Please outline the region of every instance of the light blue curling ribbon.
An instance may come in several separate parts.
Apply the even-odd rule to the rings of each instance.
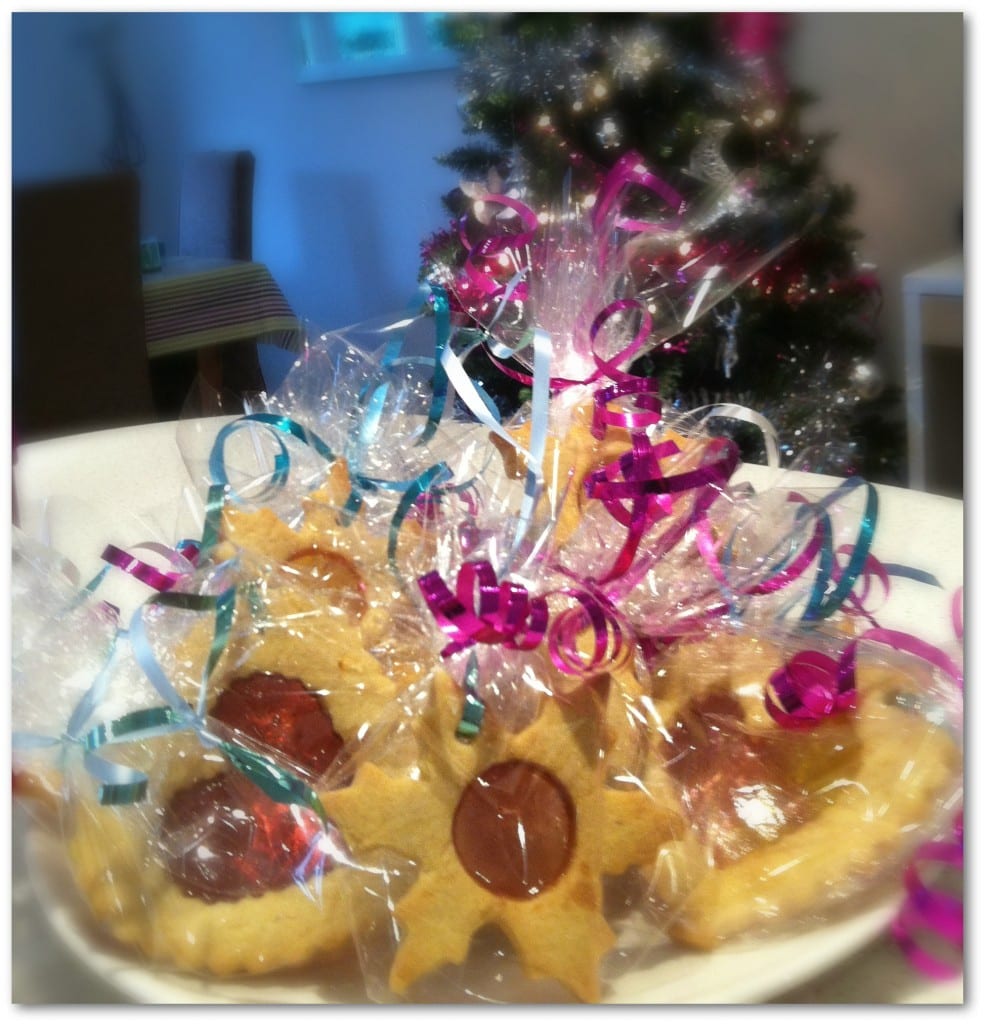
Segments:
[[[534,367],[531,406],[531,429],[529,449],[524,448],[502,427],[497,417],[490,412],[464,368],[461,358],[449,347],[443,353],[442,360],[455,391],[478,421],[521,453],[526,463],[526,474],[523,497],[511,548],[496,571],[500,577],[507,574],[531,526],[535,507],[543,488],[543,474],[542,469],[548,431],[550,368],[552,353],[551,336],[538,327],[533,332]],[[496,356],[510,356],[526,347],[528,343],[515,350],[499,347]],[[543,535],[526,558],[527,564],[536,554],[540,545],[547,538]]]
[[[227,643],[235,613],[236,586],[232,586],[217,595],[190,594],[171,591],[156,595],[134,612],[130,626],[130,638],[135,657],[154,688],[174,711],[190,725],[193,719],[200,721],[204,719],[207,701],[207,682]],[[193,709],[174,687],[155,657],[147,634],[144,613],[150,606],[161,606],[196,612],[215,611],[215,627],[208,655],[203,669],[197,707]]]
[[[526,456],[526,475],[523,498],[512,545],[498,570],[500,576],[509,572],[516,555],[530,528],[535,508],[543,489],[543,464],[549,425],[550,378],[552,355],[551,335],[540,327],[526,333],[518,346],[512,348],[494,339],[491,333],[505,309],[512,294],[524,281],[530,269],[528,265],[519,269],[506,285],[496,313],[484,329],[492,356],[503,360],[512,358],[532,344],[534,360],[531,402],[531,422],[530,445],[528,452],[517,444],[514,438],[502,429],[498,416],[487,416],[481,397],[459,359],[455,368],[454,383],[459,395],[474,415],[486,426]],[[536,556],[548,537],[544,530],[527,556],[523,565],[528,565]],[[449,372],[456,362],[449,349],[444,352],[443,360]]]
[[[74,747],[82,750],[84,767],[99,785],[98,798],[101,804],[115,804],[131,802],[142,798],[147,788],[147,776],[140,771],[113,763],[93,753],[101,745],[94,729],[84,736],[84,728],[104,698],[119,650],[119,640],[127,634],[118,629],[112,638],[105,662],[73,711],[61,737],[54,737],[19,731],[12,733],[12,747],[23,750],[61,747],[63,761]]]
[[[90,732],[89,741],[93,747],[154,737],[181,730],[193,730],[204,747],[218,747],[233,767],[275,801],[286,804],[303,804],[311,808],[324,821],[325,813],[315,791],[304,782],[266,756],[241,745],[221,738],[210,732],[206,725],[208,690],[208,682],[227,644],[234,619],[237,588],[231,587],[217,595],[188,594],[171,591],[154,597],[134,613],[130,628],[131,643],[136,659],[154,687],[167,703],[167,707],[147,709],[97,727]],[[177,692],[155,657],[145,627],[143,609],[152,604],[198,612],[215,611],[215,629],[203,670],[197,705],[195,709]]]
[[[98,800],[104,804],[128,803],[142,799],[147,787],[147,776],[142,772],[110,762],[93,752],[116,739],[117,727],[124,728],[130,739],[139,738],[135,733],[150,728],[155,735],[167,730],[174,716],[160,717],[161,709],[149,709],[125,715],[116,723],[108,723],[95,727],[83,736],[82,731],[105,698],[106,692],[120,647],[120,640],[129,639],[129,633],[118,626],[118,610],[104,602],[104,606],[111,610],[116,624],[103,665],[73,711],[61,738],[14,731],[12,742],[19,750],[61,746],[63,759],[72,745],[84,749],[83,763],[87,771],[99,783]],[[91,596],[114,566],[108,562],[66,608],[65,613],[70,612]],[[206,537],[200,545],[190,541],[182,541],[176,549],[182,554],[194,548],[197,555],[200,550],[204,551],[209,528],[206,521]]]
[[[84,764],[89,773],[99,781],[98,802],[104,805],[123,805],[141,801],[146,794],[149,778],[144,772],[108,761],[93,752],[107,745],[123,742],[134,742],[187,728],[186,723],[169,708],[148,708],[129,713],[110,723],[101,723],[90,730],[83,739],[85,749]]]

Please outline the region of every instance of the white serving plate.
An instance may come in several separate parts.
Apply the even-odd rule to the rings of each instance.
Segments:
[[[367,1002],[354,959],[324,969],[292,972],[286,976],[252,979],[214,980],[181,973],[150,964],[121,949],[99,932],[73,885],[61,841],[49,832],[37,830],[28,833],[26,853],[31,879],[46,918],[61,941],[84,966],[127,999],[144,1004],[349,1004]],[[883,931],[891,917],[897,900],[889,899],[845,919],[782,937],[733,943],[715,952],[698,953],[667,946],[646,966],[626,969],[607,988],[603,1002],[614,1004],[745,1004],[763,1002],[817,975],[862,949]],[[523,989],[520,1001],[557,1000],[558,989]]]
[[[605,991],[605,1002],[663,1004],[742,1004],[771,1000],[852,957],[882,934],[893,912],[894,900],[883,901],[845,918],[791,935],[732,943],[713,953],[693,953],[668,946],[643,966],[626,967]],[[199,978],[149,965],[99,935],[73,886],[59,841],[46,831],[34,830],[26,833],[28,870],[40,909],[62,943],[80,963],[129,1001],[158,1004],[221,1003],[268,1004],[355,1003],[365,999],[355,964],[276,978],[224,981]],[[36,528],[43,517],[43,499],[57,496],[90,498],[132,517],[155,512],[166,533],[174,520],[159,515],[163,505],[175,516],[176,498],[189,481],[174,445],[175,424],[159,424],[127,431],[110,431],[24,447],[17,482],[26,526]],[[902,580],[878,618],[887,627],[910,631],[930,643],[953,643],[949,597],[963,579],[963,506],[959,501],[888,487],[879,487],[880,508],[873,553],[884,562],[900,563],[932,571],[943,586],[939,589]],[[837,484],[834,480],[791,473],[782,479],[758,467],[744,466],[737,475],[761,489],[772,483],[809,489]],[[70,541],[61,550],[82,565],[88,552],[77,516]],[[540,997],[523,989],[516,1001],[537,1001]],[[178,524],[174,538],[189,535],[190,528]],[[883,999],[887,1002],[905,997],[889,989]],[[147,459],[148,450],[162,457]],[[960,1001],[952,995],[940,1001]]]

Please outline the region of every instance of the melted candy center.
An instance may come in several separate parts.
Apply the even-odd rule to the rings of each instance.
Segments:
[[[271,673],[255,673],[249,676],[233,680],[219,696],[210,710],[210,716],[243,734],[283,753],[291,762],[316,777],[324,773],[344,744],[316,695],[308,690],[300,680]]]
[[[809,734],[778,731],[761,736],[746,731],[741,704],[729,694],[713,693],[687,705],[671,730],[672,742],[666,745],[667,768],[682,788],[691,819],[718,861],[737,860],[763,844],[778,839],[783,832],[812,818],[817,811],[817,793],[842,769],[848,771],[858,751],[851,731],[836,723]]]
[[[301,873],[304,857],[321,832],[319,819],[308,809],[275,802],[242,777],[225,771],[218,776],[195,783],[179,791],[165,807],[159,838],[171,877],[186,895],[211,903],[256,896],[288,886]]]
[[[231,901],[286,887],[305,871],[303,862],[322,829],[315,813],[305,808],[276,802],[240,774],[231,771],[193,783],[176,793],[164,810],[159,837],[170,875],[185,894],[208,902]],[[322,774],[344,744],[317,697],[299,681],[274,674],[257,673],[232,681],[212,706],[211,716],[251,738],[282,752],[289,761],[314,777]],[[310,867],[327,868],[314,857]]]
[[[315,545],[293,553],[286,562],[304,578],[329,591],[336,592],[348,611],[356,618],[361,618],[366,613],[365,583],[356,565],[344,555]]]
[[[498,896],[516,899],[530,899],[536,897],[563,876],[570,862],[576,838],[576,816],[572,802],[565,788],[551,773],[533,763],[516,760],[493,765],[473,780],[462,793],[455,812],[452,830],[454,846],[463,868],[482,886]]]

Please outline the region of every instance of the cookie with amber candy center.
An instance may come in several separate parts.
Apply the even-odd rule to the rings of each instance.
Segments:
[[[322,959],[349,945],[354,917],[372,909],[359,901],[359,887],[348,868],[336,866],[320,821],[308,807],[277,803],[230,766],[219,751],[203,749],[195,736],[177,734],[119,748],[150,776],[152,785],[143,805],[103,808],[90,799],[76,800],[67,845],[79,887],[96,916],[117,939],[136,947],[151,959],[210,974],[261,973]],[[209,713],[214,727],[226,737],[269,756],[311,787],[336,762],[340,749],[385,708],[395,689],[370,656],[345,642],[344,632],[286,620],[254,633],[233,634],[216,667]],[[203,621],[178,652],[175,663],[187,665],[187,676],[176,685],[191,702],[197,694],[193,674],[208,647],[211,626]]]
[[[443,670],[433,675],[429,708],[415,721],[416,763],[403,775],[365,759],[358,767],[352,787],[321,795],[326,809],[357,857],[370,859],[377,850],[398,851],[418,866],[416,879],[394,910],[402,934],[388,979],[393,992],[405,995],[416,981],[445,964],[465,961],[474,933],[487,924],[497,925],[509,939],[527,976],[559,980],[583,1001],[600,999],[599,962],[615,941],[602,909],[602,875],[608,870],[624,870],[624,862],[651,858],[665,833],[616,841],[606,859],[606,834],[632,831],[632,823],[608,808],[602,753],[603,701],[598,691],[587,686],[568,698],[545,697],[533,722],[517,733],[503,733],[487,721],[473,743],[463,743],[454,736],[462,708],[462,694]]]
[[[264,567],[270,590],[277,591],[281,607],[289,607],[292,591],[299,607],[322,611],[359,640],[363,648],[374,650],[385,659],[390,676],[401,687],[420,677],[430,659],[429,632],[408,627],[420,617],[388,567],[387,540],[372,533],[357,519],[348,525],[340,524],[338,513],[349,493],[347,469],[343,459],[335,461],[324,484],[303,499],[304,517],[300,525],[293,529],[268,507],[248,512],[229,505],[223,510],[219,558],[230,557],[239,550]],[[427,535],[416,522],[408,519],[401,533],[407,543],[424,543]]]
[[[764,709],[765,688],[772,671],[781,664],[780,651],[761,641],[727,636],[711,643],[681,645],[664,666],[664,693],[654,730],[653,769],[674,779],[691,832],[666,846],[654,867],[654,887],[671,912],[670,935],[678,942],[706,950],[751,929],[825,913],[831,901],[857,893],[901,860],[912,841],[905,838],[931,823],[958,780],[960,752],[945,728],[891,702],[892,691],[913,685],[899,669],[861,665],[857,671],[858,705],[856,712],[834,716],[808,731],[784,731]]]

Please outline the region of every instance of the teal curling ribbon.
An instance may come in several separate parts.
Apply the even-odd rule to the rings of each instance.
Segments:
[[[222,741],[219,747],[233,767],[274,801],[290,805],[304,805],[314,811],[322,822],[326,821],[327,815],[315,791],[303,781],[282,768],[269,758],[238,744]]]
[[[300,424],[286,416],[266,413],[256,413],[244,416],[223,427],[217,435],[209,459],[209,471],[213,483],[227,488],[231,499],[237,502],[238,496],[231,487],[225,465],[224,450],[227,440],[237,431],[252,424],[257,424],[269,427],[278,445],[269,487],[272,492],[284,486],[289,474],[290,459],[287,447],[281,435],[290,435],[306,444],[330,463],[337,457],[323,440]]]
[[[192,718],[169,707],[156,707],[133,712],[109,723],[103,723],[93,728],[82,740],[86,751],[86,767],[101,780],[111,780],[112,785],[102,784],[99,795],[99,803],[118,805],[138,802],[145,797],[148,781],[146,774],[91,757],[90,752],[109,744],[135,742],[193,728],[202,735],[203,731]],[[265,756],[235,743],[218,739],[208,734],[209,741],[214,742],[233,767],[275,801],[288,804],[302,804],[312,809],[323,821],[326,816],[319,799],[313,789]]]
[[[210,455],[209,466],[214,482],[209,491],[206,526],[201,547],[203,559],[216,542],[221,511],[226,496],[239,500],[230,485],[224,463],[224,445],[234,431],[254,422],[303,441],[329,462],[337,457],[326,444],[312,432],[287,417],[268,414],[251,414],[226,425],[217,435]],[[473,485],[473,479],[451,487],[444,486],[453,479],[453,471],[443,461],[430,467],[411,480],[393,481],[370,477],[357,473],[352,473],[353,489],[342,511],[343,518],[355,516],[361,506],[364,493],[379,490],[403,493],[389,530],[388,553],[390,567],[400,579],[395,560],[399,530],[415,501],[433,488],[438,493],[461,492]],[[279,447],[270,484],[273,490],[284,486],[289,476],[290,456],[284,441],[277,437]]]
[[[380,363],[386,369],[411,364],[425,365],[433,369],[431,384],[431,401],[425,426],[416,444],[424,444],[433,437],[444,414],[449,390],[448,378],[441,360],[442,354],[449,344],[451,335],[450,304],[445,290],[436,284],[432,284],[429,302],[434,311],[435,329],[435,347],[433,356],[400,356],[405,338],[401,330],[388,339]],[[388,381],[372,389],[358,433],[360,446],[367,446],[374,442],[379,431],[384,404],[391,385]],[[359,394],[360,401],[365,401],[367,388]]]
[[[780,590],[804,574],[819,555],[816,572],[805,609],[801,617],[803,622],[814,622],[830,617],[847,601],[868,562],[878,514],[878,497],[874,486],[855,476],[846,480],[818,502],[809,502],[801,494],[791,493],[790,500],[802,503],[796,514],[796,525],[803,524],[811,515],[816,518],[815,531],[805,543],[795,545],[770,570],[768,579],[748,589],[739,588],[738,593],[756,594]],[[843,569],[838,566],[834,549],[834,530],[828,511],[829,507],[860,486],[866,488],[866,498],[856,543],[851,549],[847,564]],[[721,560],[722,568],[727,568],[732,560],[736,531],[724,547]],[[799,601],[794,598],[776,617],[783,618]]]
[[[198,560],[201,564],[207,559],[218,542],[220,536],[221,514],[225,504],[226,486],[220,483],[215,483],[210,486],[206,501],[205,518],[202,539],[199,546]]]
[[[204,747],[218,747],[233,767],[275,801],[286,804],[304,804],[316,812],[323,822],[325,814],[316,792],[303,781],[281,767],[268,757],[237,743],[221,738],[207,728],[208,682],[228,642],[235,615],[237,588],[231,587],[217,595],[209,595],[169,592],[157,595],[136,611],[131,621],[130,638],[135,657],[155,689],[167,701],[167,706],[140,711],[97,726],[91,730],[86,740],[87,750],[94,750],[109,744],[142,740],[189,729],[195,732]],[[215,625],[209,651],[203,669],[197,704],[194,708],[178,693],[155,657],[145,627],[144,612],[151,604],[197,612],[215,612]],[[130,778],[122,778],[110,801],[100,797],[101,802],[124,803],[140,799],[146,791],[146,775],[112,765],[120,773],[130,772]]]
[[[408,484],[391,521],[389,530],[387,552],[390,569],[398,579],[403,580],[396,561],[399,531],[411,509],[418,500],[433,489],[440,495],[440,485],[448,483],[453,477],[453,473],[446,463],[442,462],[429,467]]]
[[[450,306],[446,290],[436,285],[432,285],[432,301],[435,317],[435,353],[433,362],[434,372],[432,387],[432,400],[425,429],[417,443],[422,444],[433,436],[443,415],[449,390],[449,381],[442,361],[444,351],[448,347],[451,333]]]
[[[100,782],[98,801],[104,805],[125,805],[141,801],[145,796],[149,781],[146,773],[98,758],[93,752],[107,745],[155,737],[186,728],[186,723],[169,708],[149,708],[130,713],[112,722],[99,724],[91,729],[84,738],[85,757],[83,762],[90,774]]]
[[[213,483],[210,488],[201,551],[202,558],[213,548],[218,538],[221,512],[226,496],[237,502],[240,498],[231,487],[225,465],[224,455],[226,442],[233,433],[251,424],[260,425],[272,430],[278,446],[267,494],[284,486],[290,473],[290,454],[283,435],[291,436],[307,445],[330,463],[337,457],[328,445],[312,431],[286,416],[258,413],[242,417],[222,428],[216,437],[209,459],[209,470]],[[398,576],[395,559],[398,532],[415,501],[432,488],[438,494],[465,491],[474,484],[473,479],[449,488],[453,474],[445,463],[437,463],[410,480],[394,481],[365,476],[353,465],[351,490],[341,511],[342,522],[350,522],[361,509],[365,493],[382,490],[403,493],[390,527],[388,549],[390,566]],[[449,379],[442,360],[443,353],[450,348],[451,325],[449,300],[443,289],[433,285],[432,294],[436,328],[435,357],[398,357],[404,340],[400,333],[388,340],[382,363],[387,368],[406,362],[422,362],[433,367],[432,398],[426,426],[416,444],[421,444],[433,436],[443,415],[449,391]],[[370,391],[366,390],[359,396],[364,405],[364,414],[358,430],[358,445],[364,448],[375,441],[381,426],[383,409],[390,383],[384,382]]]
[[[146,773],[110,762],[94,753],[108,745],[145,739],[192,727],[204,718],[205,685],[200,688],[200,706],[198,716],[172,686],[154,657],[144,629],[143,612],[145,605],[134,612],[128,636],[137,660],[155,688],[168,702],[168,707],[145,709],[125,715],[115,721],[97,724],[82,738],[79,734],[104,696],[116,650],[116,642],[124,633],[120,630],[114,639],[113,652],[103,669],[74,712],[66,730],[66,739],[82,746],[85,750],[84,763],[87,770],[100,784],[98,795],[99,803],[107,805],[122,805],[140,801],[146,794],[148,779]],[[162,604],[196,611],[214,608],[217,612],[216,629],[206,663],[205,680],[209,676],[226,643],[234,609],[235,590],[230,590],[217,597],[169,592],[153,597],[147,604]]]
[[[485,706],[478,692],[479,670],[476,653],[472,651],[469,656],[463,680],[464,702],[461,717],[456,728],[456,737],[465,743],[472,740],[479,734],[484,717]]]
[[[813,506],[822,515],[823,537],[818,571],[810,596],[807,607],[802,616],[803,621],[814,621],[828,617],[838,610],[850,594],[865,565],[870,551],[878,515],[878,498],[874,486],[855,476],[844,481],[829,495]],[[866,491],[866,500],[859,530],[859,535],[848,561],[830,593],[826,593],[834,579],[836,565],[833,542],[833,529],[826,511],[829,506],[857,487],[864,487]]]

